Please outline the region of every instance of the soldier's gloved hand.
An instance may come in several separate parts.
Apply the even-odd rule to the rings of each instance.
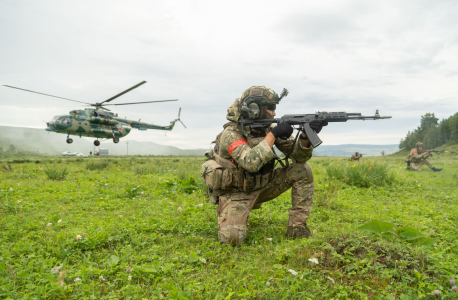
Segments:
[[[312,128],[317,134],[321,131],[323,126],[327,126],[328,125],[328,121],[324,120],[314,120],[309,123],[310,128]]]
[[[291,125],[285,122],[282,122],[272,129],[271,132],[274,136],[276,138],[286,139],[290,137],[293,132],[293,129]]]

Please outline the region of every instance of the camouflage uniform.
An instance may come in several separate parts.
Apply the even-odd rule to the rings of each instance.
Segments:
[[[351,157],[350,161],[359,161],[359,160],[362,156],[361,154],[360,156],[358,152],[353,155]]]
[[[290,155],[293,161],[289,166],[275,169],[262,176],[260,180],[256,182],[256,188],[252,189],[248,188],[244,191],[233,189],[219,196],[218,211],[218,234],[220,243],[244,244],[247,233],[247,222],[251,210],[260,208],[261,203],[274,199],[292,187],[292,207],[289,212],[287,235],[291,237],[310,237],[310,231],[307,225],[307,220],[310,215],[314,192],[313,176],[310,167],[306,162],[312,157],[313,146],[306,148],[299,139],[295,144],[292,136],[286,140],[277,138],[275,144],[280,151],[286,154],[294,147]],[[273,162],[275,154],[264,139],[274,126],[258,131],[239,131],[237,126],[240,115],[238,111],[239,101],[238,98],[228,110],[227,120],[232,121],[226,124],[219,140],[218,153],[222,158],[232,160],[245,170],[249,172],[259,172],[265,166]],[[243,143],[234,149],[230,149],[235,141]]]
[[[418,148],[413,148],[409,153],[406,160],[410,161],[410,165],[407,168],[408,170],[421,171],[420,167],[426,164],[429,168],[434,169],[434,166],[426,159],[430,156],[430,152],[421,152],[416,149]]]

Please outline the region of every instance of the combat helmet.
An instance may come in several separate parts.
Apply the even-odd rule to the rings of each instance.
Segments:
[[[280,96],[271,89],[264,86],[252,86],[243,92],[240,101],[240,111],[243,117],[250,119],[260,119],[266,118],[266,110],[275,110],[277,105],[283,97],[288,96],[288,91],[284,88]]]
[[[359,155],[359,152],[355,152],[355,155]]]
[[[415,146],[416,148],[421,147],[423,147],[423,143],[421,142],[417,142]]]

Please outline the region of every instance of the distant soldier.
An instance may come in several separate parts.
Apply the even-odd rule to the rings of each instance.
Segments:
[[[312,157],[313,147],[304,132],[296,144],[293,136],[293,128],[286,122],[281,123],[277,126],[268,126],[264,128],[254,128],[247,131],[241,131],[238,126],[241,118],[256,119],[272,119],[276,115],[275,110],[281,99],[274,91],[263,86],[253,86],[245,91],[240,100],[238,98],[228,109],[227,119],[231,122],[224,124],[224,131],[217,136],[215,143],[215,152],[207,153],[210,160],[203,164],[202,175],[212,184],[210,198],[211,202],[218,205],[218,236],[221,243],[234,245],[243,244],[246,240],[248,228],[247,223],[251,210],[260,208],[263,203],[274,199],[292,188],[291,193],[292,206],[289,212],[289,218],[286,232],[286,236],[292,238],[307,238],[312,234],[306,223],[311,211],[314,192],[314,185],[311,167],[306,162]],[[275,151],[271,148],[275,145],[283,153],[290,153],[293,160],[292,164],[279,168],[275,168]],[[327,125],[326,121],[315,120],[309,123],[311,128],[317,133],[321,132],[322,127]],[[279,137],[289,136],[285,141]]]
[[[364,154],[359,154],[359,152],[355,152],[355,154],[351,156],[350,162],[351,161],[359,161],[359,160],[363,155]]]
[[[423,165],[426,165],[434,171],[440,171],[443,169],[441,168],[436,168],[426,159],[433,154],[429,153],[431,152],[424,152],[423,149],[423,143],[419,142],[416,143],[416,148],[413,148],[409,153],[407,157],[407,161],[406,161],[408,165],[406,169],[407,170],[421,171],[420,167]]]

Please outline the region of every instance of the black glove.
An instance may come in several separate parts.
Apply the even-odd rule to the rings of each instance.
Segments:
[[[328,125],[328,121],[324,120],[314,120],[309,123],[310,128],[312,128],[317,134],[321,131],[323,126],[327,126]]]
[[[285,122],[282,122],[272,129],[271,132],[274,136],[276,138],[286,139],[290,137],[293,132],[293,127],[289,124]]]

